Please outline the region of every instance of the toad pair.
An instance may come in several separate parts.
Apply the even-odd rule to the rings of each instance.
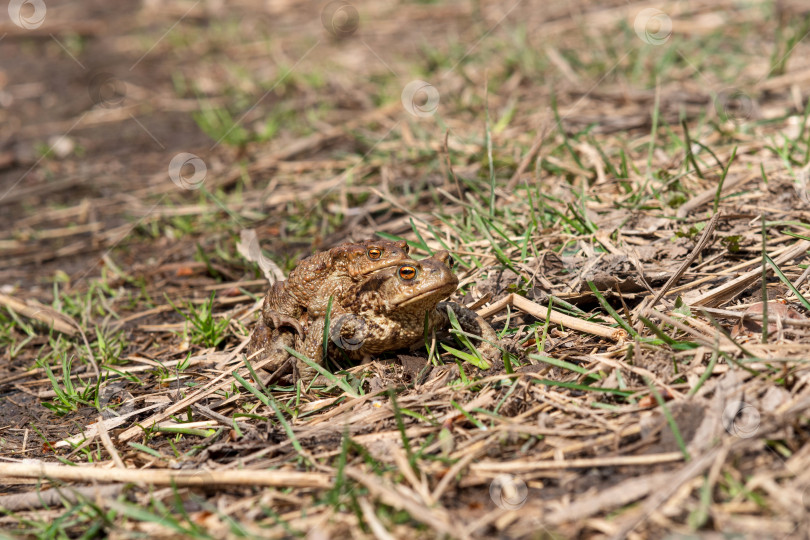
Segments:
[[[275,283],[265,297],[261,315],[248,346],[248,355],[262,350],[257,359],[272,355],[279,359],[269,367],[275,367],[289,357],[283,346],[292,347],[318,364],[323,366],[323,340],[328,302],[333,297],[331,313],[329,355],[339,346],[353,359],[358,360],[369,355],[402,348],[419,342],[424,334],[426,317],[429,331],[449,328],[448,307],[456,316],[463,331],[483,337],[476,345],[483,356],[492,362],[500,357],[495,332],[482,318],[468,308],[452,302],[441,302],[456,290],[459,281],[450,268],[448,251],[441,251],[428,258],[417,261],[409,258],[407,242],[366,241],[341,245],[302,260],[285,281]],[[299,361],[297,367],[300,378],[306,382],[313,379],[317,373],[306,363]]]

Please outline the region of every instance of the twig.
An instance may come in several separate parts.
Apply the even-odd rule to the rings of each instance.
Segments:
[[[220,414],[201,404],[198,403],[193,405],[193,409],[212,420],[216,421],[225,427],[232,428],[234,424],[232,420],[221,414]],[[239,422],[235,422],[237,427],[242,430],[247,430],[248,426],[246,424]]]
[[[123,469],[126,467],[111,440],[105,425],[103,417],[99,416],[96,425],[98,434],[103,445],[112,459],[116,467]]]
[[[622,329],[612,328],[586,321],[553,311],[549,312],[548,309],[519,295],[512,293],[491,305],[479,311],[479,315],[486,318],[510,305],[515,307],[539,319],[548,319],[555,324],[559,324],[574,330],[618,341],[625,339],[628,334]]]
[[[666,293],[683,275],[692,263],[702,252],[709,242],[720,215],[719,211],[712,216],[707,224],[701,236],[693,250],[676,271],[659,291],[644,311],[645,315],[649,312],[649,310],[655,307],[660,300]]]
[[[717,447],[690,462],[670,476],[670,481],[662,485],[660,489],[653,492],[641,506],[641,510],[627,520],[611,538],[617,540],[627,538],[628,534],[654,511],[676,493],[681,486],[711,466],[722,449]]]
[[[71,321],[69,322],[64,314],[58,312],[47,306],[31,306],[21,301],[6,295],[0,293],[0,305],[4,306],[26,317],[37,320],[47,325],[57,331],[74,337],[78,333],[74,326],[79,327],[76,323]]]
[[[405,488],[395,489],[378,476],[367,474],[353,467],[346,467],[345,474],[366,487],[372,496],[380,499],[386,504],[398,509],[405,510],[414,519],[430,527],[438,532],[451,537],[457,537],[461,528],[452,525],[446,512],[443,508],[429,508],[421,504],[408,495]]]
[[[677,212],[677,217],[685,217],[691,212],[709,201],[713,200],[717,194],[717,186],[707,189],[680,206]],[[757,177],[757,173],[751,173],[746,176],[741,176],[724,184],[723,189],[724,194],[734,188],[740,187]]]
[[[537,470],[561,470],[575,468],[584,468],[638,465],[652,465],[683,460],[683,454],[679,452],[668,452],[668,453],[633,456],[616,456],[600,458],[588,458],[564,460],[534,461],[521,460],[508,462],[484,462],[471,465],[471,471],[478,473],[506,473],[525,472]]]
[[[752,270],[747,272],[732,280],[720,286],[710,290],[694,299],[685,299],[690,306],[715,306],[720,304],[733,298],[744,291],[752,283],[761,276],[761,269],[757,267]],[[810,247],[810,241],[802,240],[795,244],[774,260],[777,265],[783,264],[803,255]]]
[[[104,469],[96,467],[79,467],[40,463],[0,463],[0,479],[19,478],[55,479],[65,481],[94,482],[131,482],[155,485],[204,486],[250,485],[276,487],[326,488],[332,487],[332,481],[327,474],[279,470],[205,470],[139,469]]]
[[[0,508],[10,511],[19,511],[30,510],[50,506],[59,505],[64,501],[74,504],[80,499],[94,500],[93,499],[105,500],[115,499],[127,485],[120,483],[110,485],[67,488],[63,487],[40,491],[0,496]]]
[[[140,425],[149,426],[156,424],[190,405],[199,401],[205,397],[228,386],[233,382],[229,371],[221,374],[204,386],[200,388],[195,392],[164,410],[154,415],[139,425],[131,427],[118,436],[119,441],[127,441],[144,432]],[[247,344],[249,340],[246,339],[230,353],[232,357],[236,357]],[[271,356],[255,364],[252,368],[257,369],[276,360]]]

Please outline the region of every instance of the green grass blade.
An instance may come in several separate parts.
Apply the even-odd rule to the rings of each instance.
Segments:
[[[291,348],[285,346],[284,348],[288,353],[302,361],[314,369],[321,375],[350,396],[354,398],[360,397],[350,385],[342,377],[337,377],[307,357]]]

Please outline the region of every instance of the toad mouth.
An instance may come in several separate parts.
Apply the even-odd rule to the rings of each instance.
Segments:
[[[453,285],[452,288],[447,284],[442,284],[444,285],[439,285],[426,290],[419,294],[411,297],[395,305],[399,307],[405,306],[411,304],[420,300],[427,296],[433,295],[437,291],[444,289],[446,289],[448,297],[456,289],[456,285]]]

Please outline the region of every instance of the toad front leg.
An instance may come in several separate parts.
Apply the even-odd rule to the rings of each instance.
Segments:
[[[295,298],[288,293],[285,288],[285,282],[275,282],[265,297],[262,307],[262,320],[270,329],[277,329],[283,326],[288,326],[294,329],[299,336],[304,337],[305,333],[299,319],[303,315],[303,311]]]
[[[290,332],[271,328],[265,324],[262,318],[259,319],[255,326],[249,342],[246,348],[246,352],[249,358],[253,356],[251,360],[253,363],[269,358],[273,358],[270,362],[264,366],[264,370],[273,371],[280,367],[290,356],[284,348],[293,346],[295,342],[295,334]]]
[[[452,309],[462,330],[467,333],[482,337],[479,341],[471,340],[484,359],[492,363],[501,359],[501,351],[494,345],[500,342],[493,328],[480,316],[474,311],[455,302],[440,302],[434,312],[434,329],[450,330],[451,326],[447,312],[448,308]]]
[[[311,321],[304,337],[300,336],[296,337],[295,344],[295,350],[315,363],[320,366],[324,366],[323,345],[323,335],[325,323],[325,317],[318,317]],[[313,380],[319,374],[316,370],[308,364],[299,358],[296,358],[296,367],[299,379],[306,384]]]
[[[349,357],[355,361],[368,358],[368,354],[364,349],[369,334],[375,326],[364,318],[350,313],[342,313],[342,309],[338,308],[331,313],[330,319],[330,330],[326,337],[329,356],[333,358],[341,355],[337,352],[341,350]],[[325,365],[324,348],[324,333],[326,317],[318,317],[312,321],[308,328],[305,340],[299,337],[296,340],[296,351],[305,356],[321,367]],[[317,371],[302,360],[297,359],[297,367],[300,377],[305,383],[310,381],[318,375]]]

